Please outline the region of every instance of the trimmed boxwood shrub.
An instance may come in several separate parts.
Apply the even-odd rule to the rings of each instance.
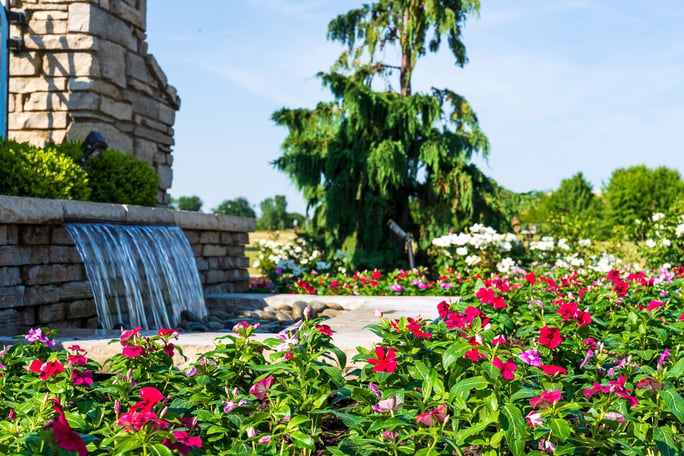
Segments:
[[[90,161],[87,168],[91,190],[91,201],[150,206],[155,206],[157,202],[157,194],[159,187],[159,178],[152,166],[131,156],[115,150],[110,149],[105,151],[98,157]]]
[[[19,196],[26,196],[43,198],[89,200],[90,191],[86,172],[68,156],[61,154],[54,146],[41,149],[26,143],[19,143],[14,140],[0,141],[0,194]]]

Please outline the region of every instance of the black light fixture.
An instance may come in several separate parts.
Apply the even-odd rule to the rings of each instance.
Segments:
[[[81,166],[85,169],[89,161],[97,157],[100,153],[108,148],[108,146],[102,134],[96,131],[91,131],[85,139],[81,147],[83,153],[83,157],[81,160]]]
[[[412,247],[412,240],[408,233],[407,233],[394,221],[390,219],[389,227],[397,236],[405,240],[406,240],[408,249],[409,263],[410,269],[414,269],[415,267],[414,257]]]

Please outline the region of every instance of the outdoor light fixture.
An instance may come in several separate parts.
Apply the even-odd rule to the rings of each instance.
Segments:
[[[409,235],[394,221],[390,219],[389,227],[397,236],[405,240],[406,240],[408,249],[409,263],[410,269],[414,269],[415,265],[412,246],[412,241]]]
[[[100,153],[108,148],[108,146],[103,136],[99,132],[91,131],[85,139],[81,147],[83,153],[83,157],[81,160],[81,167],[85,169],[90,160],[97,157]]]

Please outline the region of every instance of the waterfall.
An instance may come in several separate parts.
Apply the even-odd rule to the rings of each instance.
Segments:
[[[196,263],[190,244],[182,230],[175,226],[120,225],[96,223],[68,223],[65,227],[73,240],[85,266],[86,272],[93,291],[100,326],[108,330],[122,325],[128,328],[141,327],[145,329],[171,328],[179,324],[181,311],[188,310],[203,319],[207,313]]]

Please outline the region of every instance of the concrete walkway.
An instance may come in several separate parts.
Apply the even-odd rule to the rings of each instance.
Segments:
[[[341,305],[345,310],[338,316],[324,321],[334,330],[333,343],[347,354],[349,360],[356,353],[359,346],[370,348],[381,339],[364,327],[381,320],[376,315],[376,310],[382,311],[384,318],[395,319],[403,316],[420,317],[431,320],[437,318],[437,304],[444,300],[454,302],[458,299],[432,296],[424,297],[333,296],[229,294],[211,296],[212,300],[218,299],[224,302],[251,302],[259,307],[268,305],[291,304],[297,301],[313,302],[314,301],[333,302]],[[118,342],[120,334],[119,330],[93,330],[65,329],[60,331],[56,339],[57,345],[66,348],[76,344],[88,351],[87,356],[101,364],[107,359],[120,352],[122,348]],[[225,336],[227,332],[207,332],[203,333],[181,333],[176,345],[180,346],[188,360],[184,360],[177,355],[175,361],[178,368],[185,369],[201,355],[214,347],[214,340],[218,337]],[[257,333],[254,337],[260,340],[276,336],[271,333]],[[9,345],[18,340],[0,336],[0,344]],[[145,331],[144,334],[155,334],[155,331]],[[113,339],[117,339],[116,343],[108,343]]]

